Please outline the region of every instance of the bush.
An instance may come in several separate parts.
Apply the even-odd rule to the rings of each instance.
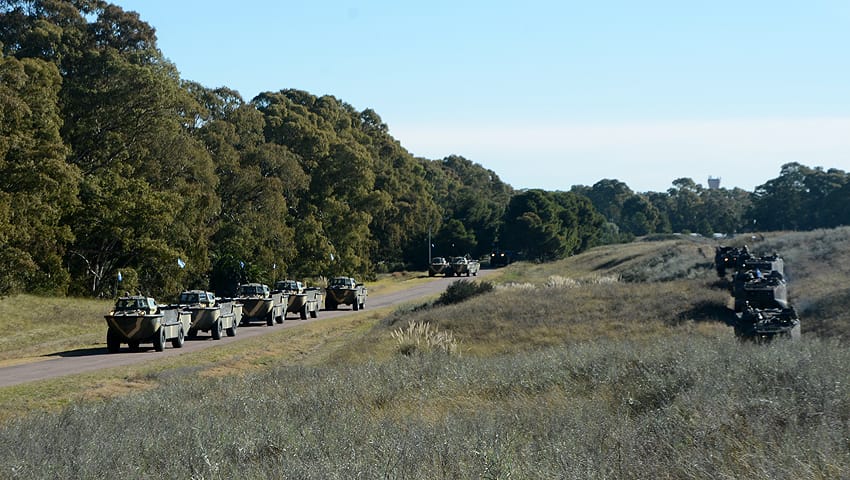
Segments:
[[[466,280],[458,280],[449,285],[444,293],[440,295],[436,303],[444,305],[449,305],[459,303],[475,296],[493,291],[494,287],[492,283],[488,282],[477,282]]]

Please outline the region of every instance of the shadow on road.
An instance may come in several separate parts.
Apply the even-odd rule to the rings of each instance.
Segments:
[[[49,357],[82,357],[87,356],[107,354],[108,353],[106,347],[92,348],[88,348],[72,350],[61,352],[54,353],[44,356]]]

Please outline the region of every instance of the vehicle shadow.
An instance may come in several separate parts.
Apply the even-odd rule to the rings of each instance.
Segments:
[[[106,346],[102,347],[94,348],[85,348],[60,352],[51,353],[43,356],[47,357],[62,357],[64,358],[89,356],[107,354],[108,352]]]

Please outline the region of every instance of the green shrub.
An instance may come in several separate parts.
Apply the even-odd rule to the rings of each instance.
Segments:
[[[484,281],[479,283],[467,280],[459,280],[452,283],[440,297],[437,301],[438,304],[449,305],[459,303],[475,296],[493,291],[494,287],[492,283]]]

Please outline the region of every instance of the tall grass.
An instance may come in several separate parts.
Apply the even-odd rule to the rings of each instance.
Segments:
[[[646,342],[599,341],[486,358],[423,355],[349,367],[281,367],[242,377],[208,380],[162,377],[163,388],[115,401],[75,405],[59,413],[13,422],[0,431],[0,470],[5,478],[512,478],[842,478],[850,474],[850,373],[845,369],[850,353],[830,342],[775,343],[766,347],[679,333]]]

